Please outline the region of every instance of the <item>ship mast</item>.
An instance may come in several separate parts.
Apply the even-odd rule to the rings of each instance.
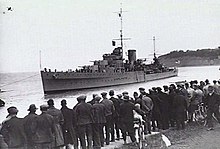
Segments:
[[[154,52],[154,58],[156,58],[156,54],[155,45],[155,36],[153,36],[153,40]]]
[[[120,18],[120,39],[112,39],[115,40],[120,40],[120,44],[122,57],[123,57],[123,50],[124,52],[123,47],[124,47],[123,44],[123,40],[130,40],[130,38],[123,38],[123,19],[122,14],[123,12],[127,12],[128,11],[123,11],[122,8],[122,4],[121,2],[121,7],[119,12],[114,12],[117,13],[118,13],[118,14]]]
[[[121,23],[120,36],[121,45],[122,51],[122,55],[123,53],[123,23],[122,14],[123,10],[122,12],[122,6],[120,9],[119,15]]]

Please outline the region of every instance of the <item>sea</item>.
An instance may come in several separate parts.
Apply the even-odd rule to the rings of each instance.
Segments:
[[[47,100],[52,99],[54,100],[56,108],[61,108],[60,104],[61,100],[66,99],[67,101],[67,105],[69,108],[73,108],[77,102],[76,98],[81,95],[87,95],[87,101],[90,101],[92,98],[92,94],[99,94],[104,91],[107,92],[112,89],[115,91],[115,94],[120,94],[125,91],[128,91],[130,96],[132,96],[134,91],[138,91],[138,87],[143,87],[147,90],[153,87],[161,87],[164,85],[169,85],[176,82],[196,80],[201,81],[208,79],[212,82],[214,80],[220,80],[220,69],[219,71],[220,66],[202,66],[198,67],[179,67],[178,69],[179,73],[177,77],[173,77],[165,79],[146,82],[144,83],[133,84],[99,88],[76,91],[70,91],[61,93],[45,95],[43,92],[42,81],[41,82],[40,72],[13,73],[0,73],[0,87],[1,91],[0,94],[0,98],[6,103],[4,107],[0,107],[0,123],[6,118],[7,114],[7,108],[11,106],[16,106],[19,111],[18,113],[18,117],[25,117],[28,113],[27,109],[28,109],[30,104],[34,104],[38,107],[37,114],[40,114],[39,105],[46,104]]]

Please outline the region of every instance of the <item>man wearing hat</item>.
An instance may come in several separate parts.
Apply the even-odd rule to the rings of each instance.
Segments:
[[[106,109],[104,105],[100,103],[101,98],[100,96],[96,96],[94,101],[93,108],[93,117],[94,121],[93,126],[93,148],[95,149],[99,149],[104,146],[104,135],[103,128],[106,122]]]
[[[118,96],[117,94],[118,100],[120,104],[123,103],[122,94],[118,94]]]
[[[115,110],[113,114],[113,120],[114,124],[113,128],[115,126],[116,136],[117,138],[115,139],[119,140],[120,136],[119,127],[119,115],[120,103],[118,99],[114,97],[114,90],[110,90],[109,93],[110,99],[108,99],[112,101],[115,108]],[[115,140],[114,133],[114,129],[113,129],[112,134],[113,138],[112,138],[111,142],[114,142]]]
[[[220,99],[220,95],[216,94],[214,91],[214,87],[210,85],[208,88],[208,94],[205,98],[204,100],[204,104],[208,107],[207,112],[207,120],[208,130],[213,130],[213,121],[212,123],[213,119],[212,117],[213,113],[214,115],[220,124],[220,115],[219,111]]]
[[[210,83],[208,79],[206,79],[205,82],[205,86],[203,88],[204,96],[207,96],[209,92],[208,89],[208,88],[210,85]]]
[[[213,84],[214,90],[216,94],[220,95],[220,87],[217,83],[217,80],[213,80]]]
[[[10,148],[23,149],[27,147],[27,138],[24,131],[23,120],[22,118],[19,118],[15,115],[17,115],[18,111],[16,107],[12,106],[7,109],[8,113],[7,119],[2,123],[1,134],[2,134],[4,138],[6,143],[7,143],[9,149]]]
[[[33,137],[35,134],[36,133],[34,127],[35,127],[37,123],[37,119],[38,115],[36,113],[37,108],[36,108],[35,104],[32,104],[28,107],[30,108],[26,111],[29,111],[28,115],[24,117],[24,125],[25,133],[27,137],[27,145],[28,149],[35,149],[35,144],[33,138]]]
[[[88,149],[91,149],[92,147],[92,125],[93,121],[92,110],[92,105],[88,103],[84,102],[86,101],[86,96],[84,95],[80,95],[82,96],[77,97],[78,104],[75,106],[74,111],[76,116],[77,128],[79,136],[80,142],[82,149],[86,149],[86,141],[85,137],[87,137],[87,141]]]
[[[113,116],[113,112],[114,114],[115,108],[113,102],[107,98],[107,94],[106,92],[102,92],[101,94],[103,99],[101,102],[106,108],[106,122],[105,126],[106,136],[106,145],[109,145],[110,139],[110,131],[111,133],[111,139],[113,139],[114,135],[113,137],[113,132],[112,132],[114,129]]]
[[[95,103],[95,97],[99,95],[98,94],[94,94],[93,93],[92,98],[91,100],[86,103],[88,103],[92,105]]]
[[[159,104],[161,115],[161,119],[162,129],[164,130],[169,129],[169,116],[170,100],[171,100],[169,95],[163,92],[162,93],[162,88],[158,87],[157,88],[157,95],[160,101]]]
[[[129,133],[127,134],[129,135],[132,142],[136,142],[134,126],[134,115],[133,110],[138,110],[135,107],[135,105],[133,103],[129,102],[129,96],[127,95],[125,95],[123,99],[124,99],[124,101],[121,105],[120,103],[120,109],[119,116],[121,124],[122,134],[124,142],[125,145],[126,143],[126,137],[127,135],[125,134]],[[138,113],[140,112],[138,111],[137,111]],[[141,114],[143,114],[142,112]]]
[[[166,85],[163,86],[164,92],[164,93],[169,94],[169,87]]]
[[[74,145],[74,149],[78,149],[78,142],[76,132],[76,118],[75,114],[73,110],[68,108],[67,105],[67,103],[65,99],[64,98],[61,102],[61,111],[63,115],[64,119],[64,122],[62,126],[63,133],[64,137],[64,142],[67,149],[71,143],[72,144]]]
[[[149,95],[145,92],[145,88],[141,87],[140,86],[139,91],[140,93],[139,98],[142,98],[142,96],[147,95]]]
[[[54,144],[56,148],[62,148],[60,147],[64,146],[64,139],[62,131],[61,125],[63,125],[64,121],[64,119],[61,111],[58,109],[54,107],[54,103],[53,99],[50,99],[47,101],[48,107],[47,113],[51,115],[52,117],[53,115],[55,126],[55,140]]]
[[[54,134],[54,125],[55,125],[53,116],[52,116],[47,113],[48,105],[42,105],[40,106],[41,114],[38,116],[36,126],[34,127],[35,129],[34,133],[35,133],[32,138],[35,145],[35,149],[51,149],[53,148]]]

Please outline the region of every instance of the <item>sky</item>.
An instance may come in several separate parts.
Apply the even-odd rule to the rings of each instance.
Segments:
[[[220,46],[220,0],[0,0],[0,72],[35,72],[40,70],[40,50],[41,52],[41,63],[42,67],[66,71],[68,69],[75,69],[79,66],[93,64],[89,61],[99,60],[102,59],[102,55],[106,53],[111,53],[114,47],[112,47],[112,39],[118,38],[120,34],[120,18],[116,12],[120,10],[121,4],[124,11],[123,16],[123,30],[124,36],[131,39],[124,42],[124,50],[133,49],[137,49],[137,57],[142,58],[151,58],[153,51],[153,43],[152,38],[156,36],[156,53],[161,54],[165,54],[175,50],[194,50],[206,48],[216,48]],[[12,7],[13,11],[7,11],[7,7]]]

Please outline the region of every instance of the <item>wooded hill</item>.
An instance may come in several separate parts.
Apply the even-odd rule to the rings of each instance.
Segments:
[[[165,64],[167,66],[172,66],[170,67],[179,66],[177,67],[186,66],[197,66],[216,65],[220,65],[220,47],[219,47],[215,49],[199,49],[195,51],[191,50],[184,51],[182,50],[176,50],[164,55],[158,57],[161,63]]]

